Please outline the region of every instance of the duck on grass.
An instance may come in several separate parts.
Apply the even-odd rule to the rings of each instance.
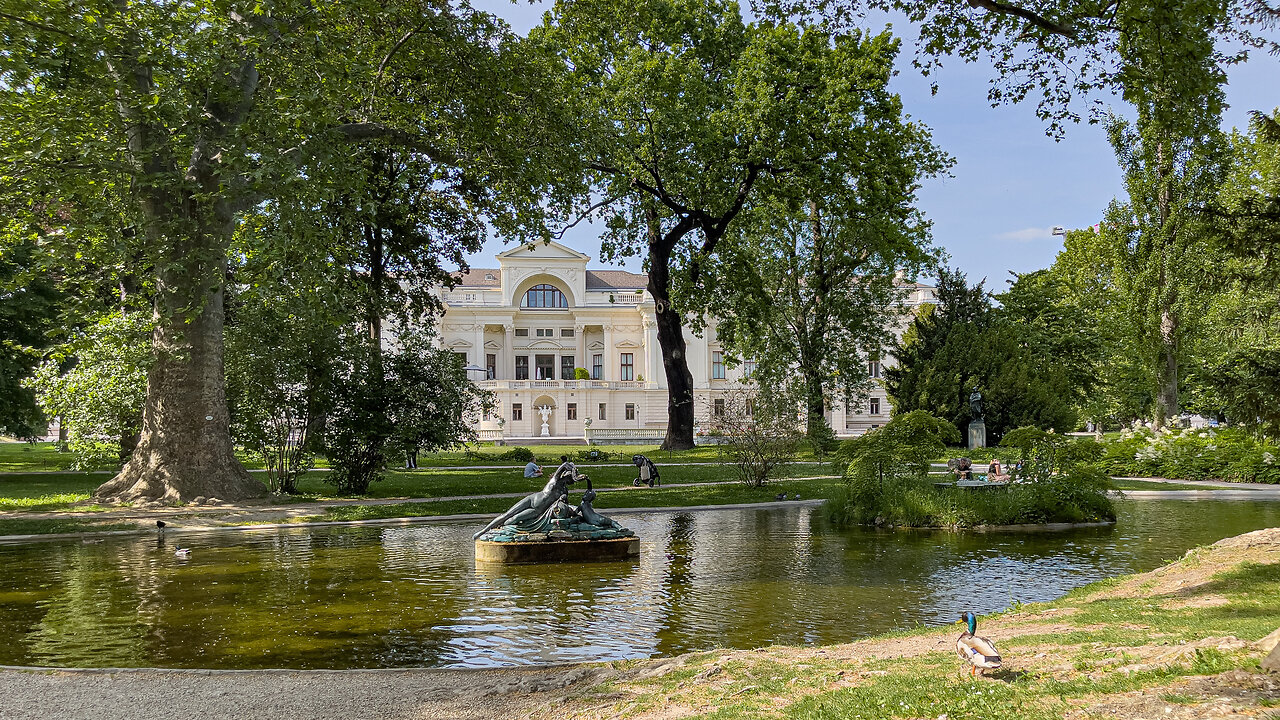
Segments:
[[[1116,516],[1114,505],[1108,493],[1112,486],[1108,476],[1092,465],[1094,443],[1082,443],[1034,428],[1021,428],[1007,433],[1000,444],[1021,459],[1021,466],[1008,485],[974,490],[952,487],[937,487],[928,473],[931,459],[946,453],[946,443],[959,441],[959,431],[950,423],[920,410],[897,416],[881,428],[844,442],[836,455],[843,468],[844,484],[836,489],[826,504],[828,516],[837,524],[945,528],[1033,524],[1111,522]]]

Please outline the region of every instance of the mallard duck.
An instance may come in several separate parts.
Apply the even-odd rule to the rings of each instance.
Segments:
[[[967,623],[967,631],[960,635],[956,644],[958,654],[961,660],[971,665],[971,675],[987,669],[999,669],[1002,665],[1001,657],[993,642],[987,638],[976,636],[976,616],[972,611],[963,613],[962,619]]]
[[[191,554],[191,549],[189,548],[177,547],[175,550],[174,555],[179,558],[189,558]]]

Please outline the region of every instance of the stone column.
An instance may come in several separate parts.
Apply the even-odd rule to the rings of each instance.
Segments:
[[[504,331],[504,340],[503,349],[499,356],[499,366],[496,373],[496,379],[514,379],[514,331],[515,327],[514,323],[509,322],[503,325]]]
[[[644,330],[645,366],[645,375],[647,382],[654,383],[656,388],[664,388],[666,384],[665,379],[665,371],[662,364],[661,353],[656,334],[656,320],[645,314],[642,319],[642,323]]]
[[[604,333],[604,340],[602,378],[601,379],[605,381],[612,381],[616,379],[617,371],[615,368],[616,358],[614,352],[614,339],[613,326],[611,322],[607,322],[603,327]]]
[[[580,323],[575,323],[574,327],[576,342],[575,354],[576,359],[575,366],[590,369],[590,364],[586,356],[585,325]]]
[[[484,346],[485,342],[484,338],[486,325],[482,322],[476,322],[473,327],[474,333],[474,349],[472,355],[472,364],[478,367],[484,367],[486,350]],[[483,378],[484,376],[477,373],[468,373],[468,377],[479,377]]]

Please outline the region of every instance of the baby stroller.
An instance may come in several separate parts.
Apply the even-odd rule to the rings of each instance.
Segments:
[[[659,472],[657,466],[644,455],[634,455],[631,462],[639,468],[639,477],[633,480],[633,487],[647,486],[651,488],[661,485]]]

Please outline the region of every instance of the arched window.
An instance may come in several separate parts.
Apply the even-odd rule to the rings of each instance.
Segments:
[[[567,299],[559,289],[549,284],[540,284],[532,287],[525,294],[521,307],[532,308],[568,308]]]

